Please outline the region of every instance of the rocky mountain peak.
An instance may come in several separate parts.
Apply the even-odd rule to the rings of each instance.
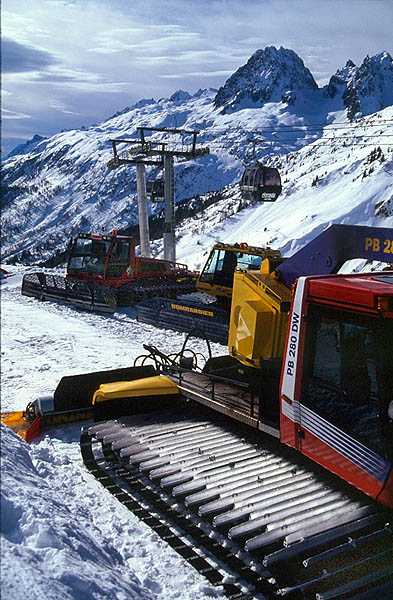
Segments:
[[[393,60],[389,52],[383,52],[371,57],[367,56],[359,68],[351,60],[347,61],[346,65],[332,76],[324,94],[331,98],[338,96],[342,98],[348,117],[352,120],[357,117],[379,111],[393,103]]]
[[[204,88],[199,88],[193,95],[194,98],[198,98],[211,93],[215,93],[216,94],[218,90],[214,88],[210,88],[202,89]]]
[[[361,66],[353,73],[348,82],[343,97],[349,119],[352,119],[362,115],[378,111],[392,104],[393,102],[393,60],[391,56],[388,52],[383,52],[372,57],[366,56]]]
[[[187,92],[180,89],[179,89],[170,96],[169,100],[174,103],[177,104],[181,104],[188,101],[191,97],[191,95]]]
[[[32,139],[28,140],[28,141],[18,145],[7,155],[7,159],[17,155],[22,155],[30,153],[40,142],[46,139],[46,138],[39,135],[35,134]]]
[[[278,48],[271,46],[256,51],[246,63],[236,71],[218,91],[214,103],[216,108],[223,107],[223,113],[234,112],[243,108],[255,108],[267,102],[280,101],[294,103],[296,96],[296,91],[305,90],[314,90],[318,87],[311,73],[297,54],[293,51],[282,47]]]
[[[324,95],[330,98],[334,98],[340,94],[342,98],[348,82],[351,78],[358,68],[353,61],[349,59],[346,63],[344,67],[336,71],[336,72],[330,79],[329,83],[324,91]]]

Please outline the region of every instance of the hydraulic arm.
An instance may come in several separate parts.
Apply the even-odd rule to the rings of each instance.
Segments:
[[[323,275],[337,272],[346,261],[356,258],[364,258],[369,260],[389,263],[393,262],[393,249],[392,228],[385,228],[335,224],[331,226],[309,242],[291,257],[287,259],[277,268],[276,272],[280,280],[289,287],[299,276]]]

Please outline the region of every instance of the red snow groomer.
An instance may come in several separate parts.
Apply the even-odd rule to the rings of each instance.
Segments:
[[[195,291],[196,274],[188,270],[187,265],[171,261],[137,256],[135,251],[136,243],[135,238],[118,235],[115,229],[109,235],[78,233],[71,243],[66,278],[39,272],[26,274],[23,279],[22,294],[45,300],[55,300],[72,303],[84,309],[110,313],[115,311],[117,305],[130,305],[153,296],[162,296],[175,297],[179,294],[187,293]]]

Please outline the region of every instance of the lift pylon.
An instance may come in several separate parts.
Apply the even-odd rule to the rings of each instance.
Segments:
[[[165,219],[163,238],[164,246],[164,259],[176,261],[175,228],[175,204],[174,163],[176,158],[182,162],[201,157],[211,152],[208,147],[197,148],[197,139],[198,131],[193,131],[171,128],[138,127],[140,139],[127,140],[123,139],[111,139],[114,156],[107,164],[108,168],[114,169],[125,164],[133,164],[137,166],[137,187],[139,224],[141,244],[141,252],[143,256],[150,256],[148,216],[146,193],[146,184],[145,165],[154,165],[164,169],[164,185]],[[192,136],[190,146],[186,150],[168,149],[168,142],[153,140],[146,141],[145,131],[157,132],[170,135]],[[124,149],[119,153],[117,144],[127,144],[128,148]]]
[[[139,227],[140,235],[141,256],[146,257],[150,257],[150,242],[149,229],[148,212],[146,192],[146,177],[145,166],[143,162],[136,163],[137,188],[138,206]]]

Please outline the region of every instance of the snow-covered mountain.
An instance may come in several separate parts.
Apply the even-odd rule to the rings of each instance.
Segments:
[[[216,202],[204,210],[203,219],[190,217],[177,227],[177,258],[198,270],[204,265],[209,248],[217,241],[229,242],[242,241],[252,245],[269,246],[281,250],[283,256],[289,256],[314,238],[332,223],[354,224],[381,227],[393,227],[393,106],[377,113],[363,118],[357,123],[355,136],[353,129],[336,131],[326,128],[322,137],[305,146],[301,150],[271,159],[271,164],[278,167],[282,176],[283,191],[274,204],[266,203],[247,205],[242,201],[239,186],[229,186],[222,191]],[[378,136],[382,146],[369,145],[368,138],[370,128],[386,132]],[[195,250],[190,257],[190,246],[193,239],[201,241],[194,246]],[[162,240],[153,245],[157,253],[162,252]],[[393,264],[393,255],[388,255],[386,261]]]
[[[112,172],[106,166],[113,153],[110,139],[139,137],[137,126],[199,130],[198,144],[210,147],[210,153],[197,160],[177,164],[175,171],[176,200],[184,207],[190,202],[205,209],[201,219],[195,216],[178,224],[178,258],[182,259],[181,238],[196,227],[206,227],[207,215],[211,215],[212,238],[219,237],[221,225],[236,211],[237,226],[260,213],[264,219],[253,243],[264,244],[266,219],[274,226],[276,210],[286,211],[288,224],[309,223],[305,229],[310,230],[312,216],[321,204],[329,203],[330,221],[364,223],[376,218],[381,226],[392,217],[393,83],[393,58],[386,52],[365,59],[359,68],[350,61],[332,77],[327,87],[319,88],[301,59],[291,50],[269,47],[258,51],[218,90],[200,90],[194,94],[179,90],[167,99],[144,99],[120,111],[99,125],[61,133],[15,151],[3,164],[2,208],[2,261],[32,264],[46,260],[64,250],[70,237],[79,231],[126,230],[137,224],[137,209],[135,169],[129,165]],[[247,207],[241,202],[237,184],[245,164],[253,160],[253,147],[257,158],[280,166],[285,190],[274,206]],[[352,198],[353,206],[350,214],[345,213],[343,199]],[[229,223],[230,241],[238,241],[239,227],[232,231]],[[179,136],[174,141],[182,149],[188,140]],[[158,254],[162,249],[158,240],[153,248]],[[157,213],[161,207],[152,204],[151,213]],[[153,133],[152,137],[162,140],[162,134]],[[158,176],[150,168],[149,177]]]
[[[359,68],[354,68],[346,82],[343,98],[349,118],[355,118],[359,115],[370,114],[391,105],[393,94],[393,67],[392,58],[386,51],[373,57],[367,56]]]
[[[222,112],[227,113],[247,108],[259,107],[268,102],[281,102],[285,104],[293,105],[298,95],[313,97],[311,93],[317,91],[318,87],[310,71],[305,67],[303,62],[294,51],[282,48],[269,47],[265,49],[256,51],[246,64],[237,70],[218,91],[214,104],[216,108],[222,107]]]
[[[7,159],[14,156],[27,154],[31,152],[39,143],[45,139],[45,138],[37,134],[32,137],[32,139],[28,141],[18,145],[7,155]]]

